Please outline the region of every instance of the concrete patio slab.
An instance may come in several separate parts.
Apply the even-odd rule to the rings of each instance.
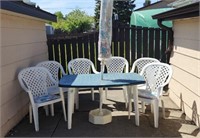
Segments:
[[[67,122],[64,121],[61,104],[55,104],[55,116],[46,116],[43,109],[41,107],[39,118],[40,128],[40,132],[35,132],[34,128],[34,124],[29,124],[29,119],[28,115],[15,127],[7,134],[7,137],[186,137],[184,138],[191,137],[200,137],[200,129],[194,125],[192,121],[188,120],[187,118],[169,98],[168,96],[164,96],[163,99],[165,103],[166,111],[166,119],[162,119],[162,112],[160,108],[159,128],[154,128],[153,116],[150,112],[150,108],[151,107],[147,106],[146,113],[140,113],[140,127],[135,126],[135,122],[134,113],[131,114],[131,118],[132,119],[128,120],[128,113],[126,108],[125,110],[125,105],[122,91],[118,90],[109,90],[108,95],[108,100],[104,100],[104,104],[103,107],[112,111],[112,122],[108,124],[104,125],[94,125],[88,121],[88,114],[90,110],[95,109],[99,107],[99,96],[97,90],[95,96],[95,101],[91,101],[91,96],[90,92],[80,92],[80,109],[74,112],[73,116],[73,120],[72,129],[70,130],[67,129]]]

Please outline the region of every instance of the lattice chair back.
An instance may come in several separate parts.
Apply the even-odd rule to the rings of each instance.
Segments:
[[[23,69],[18,75],[18,79],[22,88],[28,93],[30,100],[31,105],[29,105],[30,122],[32,122],[32,112],[33,110],[34,123],[36,132],[37,131],[39,131],[39,125],[38,112],[38,108],[42,106],[51,105],[51,111],[52,115],[54,114],[53,104],[58,102],[62,102],[63,108],[64,118],[66,122],[66,113],[65,108],[64,97],[62,93],[60,93],[59,97],[58,95],[50,94],[47,87],[47,78],[48,76],[50,80],[57,84],[56,80],[54,80],[51,74],[46,68],[42,67],[28,67],[30,68]]]
[[[146,82],[146,88],[147,90],[152,92],[156,97],[158,97],[162,95],[163,87],[168,84],[172,76],[172,67],[170,65],[163,63],[150,63],[145,66],[141,72],[141,75],[143,75]]]
[[[51,74],[55,81],[56,80],[58,82],[59,80],[59,69],[62,73],[62,75],[65,75],[66,74],[62,66],[59,62],[55,61],[43,61],[45,62],[41,62],[36,65],[38,67],[43,67],[47,69]],[[54,84],[48,76],[47,81],[47,87],[52,87],[56,86],[57,88],[58,84],[59,83],[55,83]]]
[[[106,63],[105,63],[107,70],[108,73],[122,73],[124,70],[127,74],[128,72],[128,65],[129,67],[128,62],[125,58],[121,57],[119,57],[115,56],[117,57],[112,57],[106,60]]]
[[[91,73],[91,68],[93,73],[98,73],[95,68],[94,65],[91,60],[84,58],[78,58],[71,60],[68,64],[68,68],[69,74],[87,74]]]
[[[132,73],[136,71],[134,70],[137,70],[137,73],[141,73],[142,70],[144,66],[150,63],[152,63],[156,62],[157,63],[158,62],[159,64],[160,61],[154,58],[144,57],[142,58],[140,58],[136,60],[133,64],[132,68],[130,72]]]
[[[32,67],[24,69],[18,74],[18,77],[20,84],[25,91],[29,93],[34,97],[38,97],[48,95],[47,88],[47,81],[46,83],[47,76],[50,76],[51,78],[51,74],[50,74],[47,69],[40,67]]]

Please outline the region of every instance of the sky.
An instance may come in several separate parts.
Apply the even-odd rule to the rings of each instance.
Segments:
[[[55,13],[56,11],[60,11],[64,14],[63,15],[69,14],[68,13],[75,9],[81,9],[79,10],[84,11],[89,15],[93,16],[94,14],[95,4],[95,0],[30,0],[31,2],[35,2],[40,8],[46,11],[51,13]],[[136,7],[135,9],[142,7],[145,0],[135,0]],[[160,0],[151,0],[151,4],[152,3],[159,1]]]

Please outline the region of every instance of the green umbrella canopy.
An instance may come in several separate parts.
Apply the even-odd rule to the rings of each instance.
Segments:
[[[146,27],[155,28],[159,28],[158,24],[157,23],[157,19],[153,19],[152,16],[157,14],[173,9],[171,8],[162,8],[158,9],[153,9],[147,10],[137,11],[133,11],[131,15],[131,19],[130,24],[132,25]],[[168,27],[172,27],[172,21],[164,21],[161,23]]]

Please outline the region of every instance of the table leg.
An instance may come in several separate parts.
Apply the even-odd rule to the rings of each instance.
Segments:
[[[132,88],[132,92],[134,100],[134,104],[135,114],[135,122],[136,126],[139,126],[139,114],[138,101],[138,92],[137,85],[133,85]]]
[[[68,112],[68,129],[71,129],[72,125],[72,115],[74,108],[74,94],[76,91],[76,87],[75,90],[71,89],[69,89],[68,94],[68,110],[67,108]]]

